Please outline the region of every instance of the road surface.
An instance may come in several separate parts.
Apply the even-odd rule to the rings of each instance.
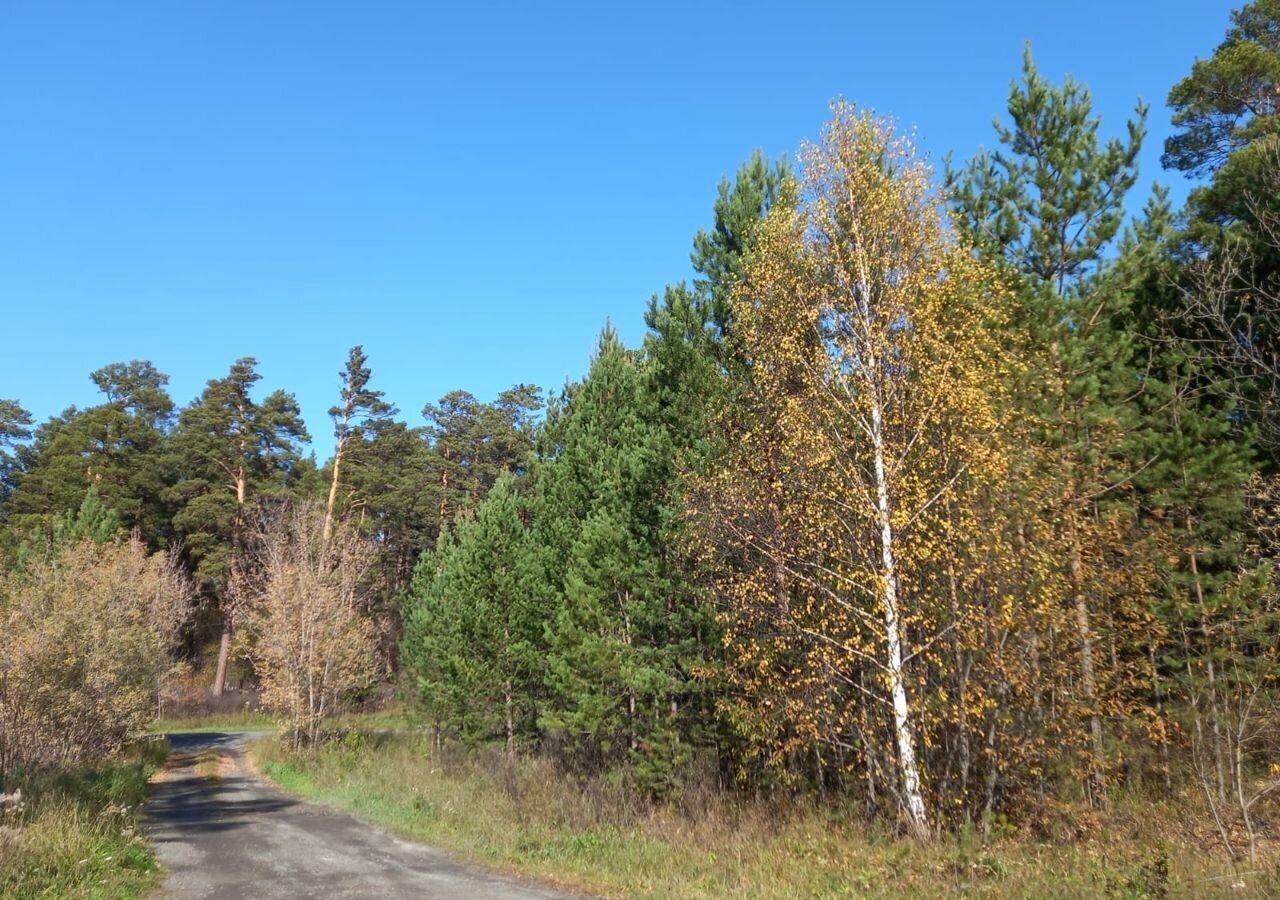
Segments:
[[[252,733],[171,734],[172,753],[166,769],[158,776],[147,805],[146,825],[166,875],[161,895],[176,900],[233,900],[293,898],[374,898],[378,900],[480,898],[532,900],[536,898],[562,898],[566,895],[464,865],[433,849],[397,839],[354,817],[289,796],[261,780],[245,765],[245,741]]]

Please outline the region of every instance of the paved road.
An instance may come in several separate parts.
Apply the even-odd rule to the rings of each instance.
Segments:
[[[350,816],[288,796],[255,776],[244,763],[244,741],[252,733],[171,734],[173,751],[168,765],[155,784],[147,808],[147,827],[167,876],[161,895],[179,900],[275,900],[281,898],[374,898],[378,900],[480,898],[561,898],[566,896],[464,865],[431,848],[399,840]],[[217,778],[194,772],[202,753],[207,767],[212,767],[210,749],[223,755]]]

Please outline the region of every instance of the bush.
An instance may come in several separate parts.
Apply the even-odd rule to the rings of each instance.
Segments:
[[[27,560],[23,566],[0,580],[0,632],[6,636],[0,651],[0,788],[15,769],[38,770],[87,759],[102,759],[119,749],[131,736],[142,731],[154,710],[159,687],[170,665],[168,649],[191,607],[193,592],[189,582],[168,554],[150,554],[138,540],[96,543],[88,536],[77,543],[63,544],[47,555]]]

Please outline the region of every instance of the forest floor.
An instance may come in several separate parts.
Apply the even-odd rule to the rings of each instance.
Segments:
[[[987,847],[970,832],[923,847],[889,833],[879,834],[843,811],[792,802],[748,802],[706,792],[656,810],[634,802],[616,783],[570,779],[536,758],[508,761],[498,751],[432,753],[428,738],[420,733],[353,733],[313,751],[295,753],[273,738],[256,744],[251,751],[261,770],[290,793],[343,809],[409,839],[440,847],[470,860],[610,897],[752,898],[953,896],[974,897],[1280,897],[1280,870],[1270,864],[1232,867],[1190,807],[1118,799],[1104,816],[1063,810],[1064,837],[1051,839],[1008,829]]]
[[[396,838],[369,823],[289,795],[264,782],[245,760],[245,741],[262,734],[241,732],[172,733],[169,763],[155,776],[144,823],[164,872],[162,896],[175,899],[234,900],[247,896],[269,900],[300,897],[383,898],[545,898],[560,897],[559,893],[458,862],[442,852]]]

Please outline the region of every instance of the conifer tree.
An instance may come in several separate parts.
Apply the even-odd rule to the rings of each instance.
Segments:
[[[691,259],[696,275],[694,282],[695,290],[706,307],[705,319],[717,335],[722,336],[728,331],[732,313],[730,299],[734,284],[741,279],[746,259],[754,239],[754,232],[767,214],[780,201],[784,202],[794,180],[790,164],[785,158],[770,162],[759,149],[739,169],[733,181],[723,179],[717,189],[718,195],[713,207],[714,224],[711,231],[700,230],[694,237],[694,248]]]
[[[124,527],[138,529],[146,542],[157,549],[172,539],[171,516],[173,511],[165,496],[176,477],[168,453],[168,435],[174,407],[166,389],[168,377],[145,360],[111,364],[89,375],[106,399],[103,403],[82,410],[70,409],[41,426],[32,445],[25,449],[25,463],[9,503],[14,523],[27,529],[47,529],[58,516],[76,511],[88,487],[94,487],[103,500],[120,514]]]
[[[197,580],[215,596],[225,599],[229,570],[239,536],[246,522],[246,506],[250,500],[283,493],[301,466],[299,442],[309,440],[295,397],[279,389],[257,402],[251,392],[261,377],[256,370],[256,360],[248,357],[235,360],[226,377],[210,380],[200,397],[182,411],[173,435],[173,446],[184,476],[171,492],[179,508],[174,517],[174,528],[183,536],[186,549],[194,561]],[[224,609],[218,664],[212,689],[216,696],[222,693],[230,650],[231,618]]]
[[[536,733],[538,704],[541,700],[548,611],[537,583],[536,555],[529,541],[526,502],[519,494],[512,475],[502,475],[473,515],[462,517],[434,556],[425,554],[410,589],[402,651],[404,663],[416,679],[419,696],[429,717],[473,742],[501,738],[509,754]]]
[[[32,421],[30,414],[15,400],[0,399],[0,519],[8,512],[5,504],[18,474],[18,461],[12,449],[19,443],[29,438],[31,434],[30,428]]]
[[[1194,189],[1188,205],[1193,221],[1223,225],[1250,216],[1246,203],[1258,185],[1266,180],[1261,171],[1275,166],[1273,158],[1280,139],[1280,3],[1275,0],[1253,0],[1231,14],[1231,28],[1209,59],[1197,59],[1190,73],[1172,88],[1167,99],[1173,111],[1174,134],[1166,139],[1162,161],[1165,166],[1198,177],[1210,176],[1209,182]],[[1269,209],[1277,210],[1275,197],[1262,197]]]
[[[578,752],[604,766],[629,761],[645,783],[657,791],[669,786],[673,766],[689,752],[686,703],[697,693],[692,674],[705,644],[706,614],[679,595],[660,540],[664,522],[673,512],[668,489],[672,475],[671,439],[654,418],[654,401],[635,353],[625,350],[612,328],[605,328],[588,375],[546,427],[555,455],[536,469],[535,531],[546,552],[542,567],[546,586],[558,605],[548,629],[548,705],[540,718],[544,727],[563,733]]]
[[[1039,444],[1049,452],[1050,466],[1030,458],[1024,467],[1025,491],[1052,505],[1051,516],[1061,541],[1063,599],[1073,613],[1078,653],[1077,707],[1088,725],[1086,790],[1095,803],[1105,797],[1105,748],[1102,722],[1108,710],[1108,678],[1104,669],[1100,625],[1121,620],[1109,603],[1120,593],[1107,586],[1106,536],[1132,520],[1132,508],[1120,502],[1139,460],[1126,457],[1126,443],[1139,424],[1132,398],[1140,383],[1135,368],[1136,350],[1124,322],[1128,297],[1121,291],[1097,291],[1097,278],[1123,222],[1125,196],[1137,180],[1136,160],[1145,132],[1145,106],[1127,124],[1127,138],[1101,140],[1089,90],[1068,77],[1059,88],[1048,83],[1038,72],[1027,49],[1022,82],[1011,87],[1008,105],[1011,126],[995,124],[1002,150],[981,153],[960,171],[949,171],[947,179],[958,226],[984,257],[1002,264],[1020,286],[1012,322],[1027,329],[1031,365],[1020,388],[1023,406],[1039,423]]]
[[[1231,655],[1216,632],[1244,597],[1238,574],[1243,567],[1246,489],[1255,466],[1250,430],[1241,428],[1241,418],[1218,361],[1183,326],[1179,309],[1185,272],[1181,270],[1177,246],[1180,239],[1164,189],[1158,189],[1141,216],[1125,234],[1115,262],[1098,288],[1127,296],[1132,331],[1144,340],[1148,358],[1135,404],[1143,421],[1129,441],[1130,454],[1144,463],[1133,473],[1150,555],[1162,586],[1157,618],[1143,631],[1149,648],[1153,696],[1157,705],[1150,733],[1136,735],[1137,739],[1156,738],[1165,760],[1176,724],[1166,706],[1171,698],[1190,712],[1187,733],[1193,734],[1199,754],[1212,761],[1206,770],[1219,806],[1231,791],[1227,685],[1222,668]]]
[[[410,428],[406,423],[393,421],[381,424],[362,449],[361,465],[351,469],[345,477],[350,495],[349,504],[357,527],[372,536],[381,549],[380,562],[384,569],[384,580],[391,595],[397,594],[408,585],[419,555],[433,549],[439,535],[438,461],[421,429]]]
[[[1180,337],[1193,342],[1237,405],[1237,416],[1255,427],[1255,440],[1273,468],[1280,458],[1280,295],[1276,287],[1280,271],[1280,1],[1254,0],[1232,13],[1230,30],[1209,58],[1196,60],[1190,73],[1173,87],[1168,98],[1176,131],[1165,142],[1164,165],[1199,181],[1189,196],[1183,218],[1180,316],[1173,322]]]
[[[367,365],[367,357],[359,344],[351,348],[346,366],[340,376],[342,380],[341,403],[330,408],[329,414],[334,424],[335,448],[331,464],[331,476],[323,527],[323,539],[327,541],[332,529],[340,482],[342,465],[365,439],[366,434],[396,414],[395,408],[384,400],[382,391],[373,391],[367,386],[372,373]]]
[[[77,512],[65,512],[58,520],[54,528],[54,542],[66,545],[78,543],[87,538],[98,544],[106,543],[119,535],[121,528],[121,521],[116,512],[104,505],[95,487],[89,487]]]

